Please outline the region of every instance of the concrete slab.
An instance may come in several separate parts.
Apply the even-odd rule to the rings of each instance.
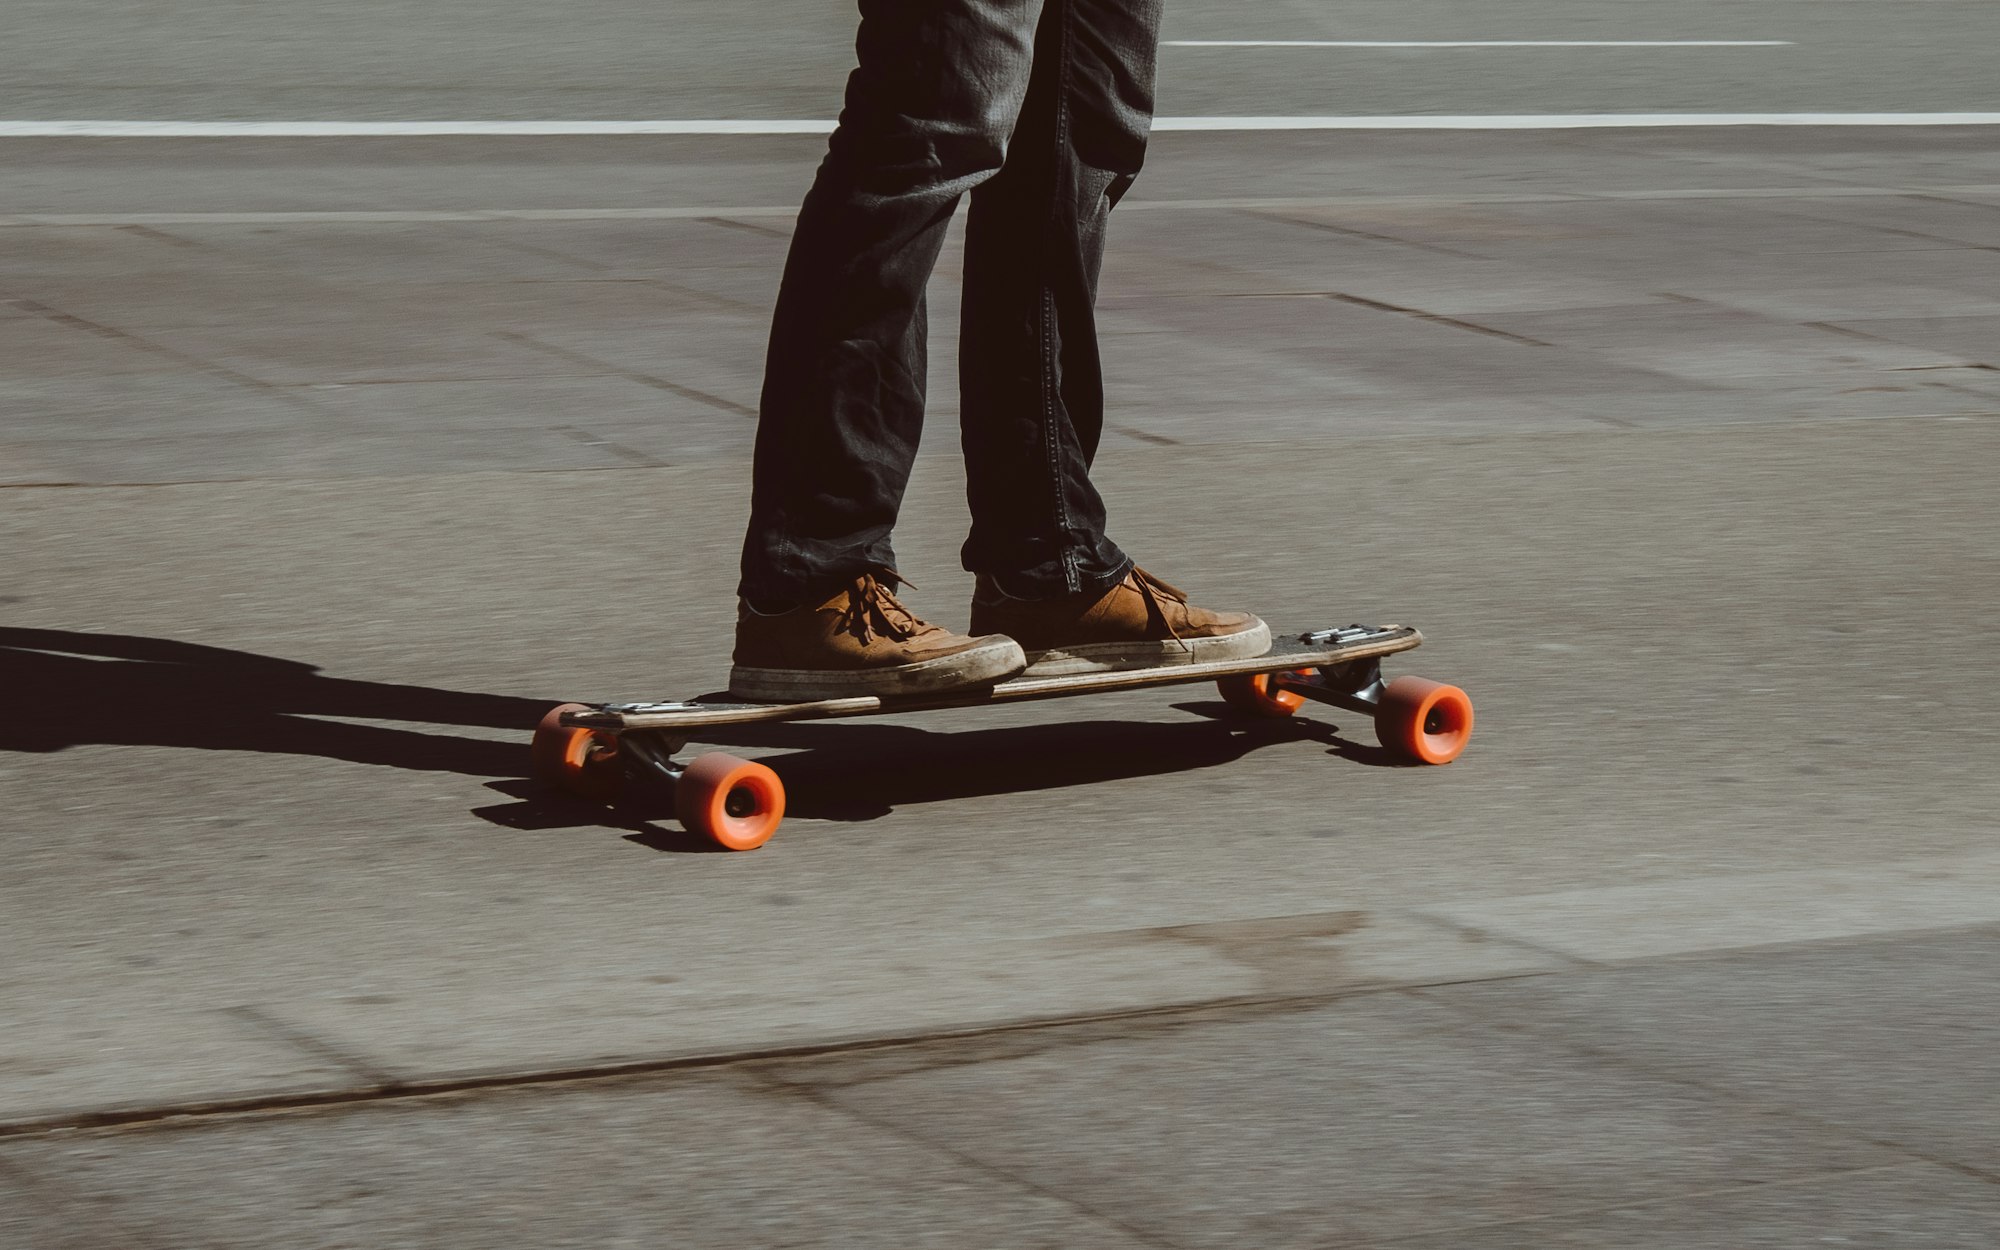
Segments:
[[[1857,320],[1834,323],[1841,329],[1899,343],[1906,343],[1938,351],[1952,352],[1964,359],[1983,364],[1992,375],[1991,388],[2000,389],[2000,341],[2000,316],[1980,317],[1914,317],[1879,320]]]
[[[1701,1084],[1749,1105],[1788,1112],[1989,1177],[2000,1158],[1992,1130],[2000,1105],[1990,1072],[2000,1019],[1990,968],[2000,937],[1989,929],[1686,961],[1489,986],[1427,991],[1434,1001],[1563,1045],[1582,1047],[1636,1069]],[[1666,1021],[1704,1021],[1702,1028],[1672,1027]]]
[[[683,429],[713,415],[707,407],[624,376],[601,376],[325,384],[302,388],[314,405],[353,430],[374,432],[457,431],[476,437],[482,433],[513,430],[623,426]],[[749,421],[735,417],[728,426],[749,426]]]
[[[471,380],[493,378],[573,376],[607,372],[540,352],[494,334],[431,323],[374,321],[334,336],[307,327],[240,324],[224,327],[161,328],[147,331],[147,338],[189,358],[218,365],[269,385],[292,386],[328,383]]]
[[[647,326],[669,338],[683,323],[716,314],[715,302],[656,279],[618,275],[607,271],[588,279],[571,281],[510,276],[486,281],[408,282],[330,282],[334,296],[347,305],[371,310],[374,315],[470,328],[527,332]]]
[[[1792,207],[1792,211],[1821,220],[1854,223],[1891,236],[1934,245],[1989,248],[2000,247],[2000,215],[1991,204],[1957,200],[1940,195],[1916,196],[1814,203]]]
[[[1849,385],[1794,374],[1767,379],[1741,379],[1725,390],[1674,393],[1640,392],[1548,397],[1548,406],[1613,426],[1640,429],[1666,429],[1771,423],[1885,419],[1978,420],[2000,414],[1999,395],[1974,390],[1959,382],[1942,382],[1936,378],[1958,376],[1953,370],[1906,374],[1894,379],[1847,378]]]
[[[248,267],[224,249],[215,249],[215,269],[126,272],[87,278],[64,276],[25,277],[8,275],[6,290],[54,310],[120,329],[141,331],[153,327],[222,326],[246,323],[339,326],[381,317],[387,310],[377,302],[354,299],[335,286],[296,275]]]
[[[1931,1164],[1911,1165],[1850,1173],[1824,1180],[1752,1186],[1589,1213],[1454,1230],[1444,1233],[1375,1243],[1401,1250],[1537,1250],[1548,1247],[1598,1247],[1614,1245],[1632,1250],[1776,1250],[1810,1244],[1915,1245],[1946,1250],[1981,1250],[1991,1242],[1990,1230],[2000,1216],[2000,1197],[1989,1183]]]
[[[44,315],[10,322],[7,347],[9,381],[38,385],[53,382],[88,382],[108,377],[194,372],[185,363],[150,347],[147,342],[108,328],[82,324],[37,308]]]
[[[1811,326],[1802,326],[1713,304],[1679,302],[1628,308],[1481,314],[1477,324],[1586,353],[1603,362],[1700,383],[1808,375],[1816,382],[1857,385],[1904,381],[1894,374],[1954,368],[1969,363],[1963,355],[1927,347],[1875,341]]]
[[[330,442],[338,438],[337,430],[315,429],[315,412],[302,398],[202,372],[150,354],[140,357],[163,371],[93,373],[83,368],[68,376],[34,376],[23,371],[0,379],[0,403],[8,411],[8,437],[19,442],[50,445],[59,450],[78,443],[125,439],[165,440],[182,437],[198,440],[260,435],[307,436]],[[144,463],[132,467],[143,475]]]
[[[618,443],[581,427],[551,428],[536,429],[437,429],[409,433],[261,431],[164,437],[70,438],[14,443],[34,472],[63,484],[122,485],[355,478],[479,471],[551,472],[627,468],[635,463],[634,454],[620,452]],[[654,460],[642,451],[640,463]]]
[[[578,371],[602,370],[650,380],[657,388],[673,388],[704,409],[753,420],[762,386],[763,361],[770,327],[747,316],[711,309],[693,324],[655,325],[628,323],[588,331],[566,326],[550,327],[532,334],[511,336],[510,340],[555,359],[572,362]]]
[[[367,1072],[329,1050],[304,1045],[256,1011],[147,1009],[134,1012],[78,994],[62,1000],[36,993],[32,1001],[10,1009],[4,1038],[0,1038],[0,1085],[4,1085],[0,1122],[10,1126],[153,1110],[166,1106],[195,1107],[244,1099],[278,1099],[367,1088],[375,1082]],[[125,975],[145,975],[143,968],[159,966],[153,956],[126,956]],[[86,957],[64,961],[86,965]]]
[[[514,280],[577,280],[595,276],[596,268],[561,256],[509,247],[482,237],[479,232],[462,224],[331,223],[315,222],[298,225],[267,223],[251,227],[189,223],[152,228],[163,235],[192,243],[207,251],[225,251],[237,263],[319,279],[337,279],[346,284],[473,281],[504,277]]]
[[[773,281],[784,262],[797,200],[802,199],[811,182],[811,159],[786,166],[797,183],[776,205],[782,211],[775,216],[731,217],[729,204],[760,202],[734,196],[709,198],[714,214],[701,218],[576,221],[493,221],[468,227],[481,241],[521,250],[545,252],[563,260],[626,276],[647,276],[674,280],[690,272],[749,269]],[[658,169],[657,177],[679,181],[671,167]]]
[[[1494,900],[1437,904],[1424,909],[1426,915],[1581,959],[1607,962],[1867,934],[2000,924],[2000,854],[1975,852],[1969,855],[1873,864],[1865,869],[1828,869],[1704,879]]]
[[[71,480],[67,473],[57,468],[29,449],[15,444],[0,443],[0,483],[8,486],[51,485],[63,484]]]
[[[1874,229],[1871,218],[1842,219],[1837,207],[1848,201],[1831,197],[1805,199],[1724,197],[1709,199],[1574,199],[1561,202],[1378,207],[1354,205],[1322,209],[1283,210],[1279,215],[1335,228],[1408,241],[1472,256],[1515,256],[1540,259],[1556,252],[1568,256],[1658,254],[1665,250],[1759,254],[1864,250],[1874,252],[1930,249],[1953,246],[1953,241],[1921,238]],[[1902,197],[1864,197],[1877,210],[1904,202]],[[1822,203],[1833,202],[1837,210],[1814,218],[1813,211]]]
[[[452,137],[334,142],[311,138],[236,141],[76,140],[10,140],[0,147],[0,166],[12,170],[10,212],[142,216],[195,212],[230,214],[363,212],[479,214],[492,209],[576,211],[580,190],[588,193],[585,207],[647,211],[693,207],[704,217],[724,202],[795,209],[827,144],[824,136],[743,136],[719,146],[713,139],[663,136],[612,139],[608,144],[563,137],[487,146]]]
[[[216,259],[149,230],[96,227],[0,227],[0,272],[7,274],[8,294],[13,297],[12,285],[33,280],[49,282],[75,282],[87,279],[120,279],[133,274],[167,272],[195,274],[215,268]],[[0,144],[0,155],[13,156],[19,149],[7,150]]]
[[[2000,287],[2000,255],[1968,248],[1902,252],[1893,257],[1838,254],[1745,262],[1733,272],[1688,270],[1668,290],[1772,317],[1803,322],[1927,316],[1990,316],[2000,311],[2000,301],[1991,293]],[[1607,261],[1599,274],[1617,275],[1625,266]]]
[[[87,1213],[119,1236],[86,1244],[325,1247],[413,1242],[436,1247],[481,1247],[515,1239],[546,1247],[676,1245],[1114,1247],[1144,1246],[1109,1219],[818,1103],[751,1082],[711,1077],[364,1106],[335,1113],[222,1120],[187,1129],[70,1136],[0,1145],[3,1165],[75,1195],[62,1209]],[[65,1250],[76,1242],[28,1240],[21,1250]]]
[[[1903,1161],[1886,1149],[1791,1118],[1745,1111],[1700,1090],[1597,1062],[1583,1052],[1517,1034],[1468,1027],[1436,1009],[1400,996],[1347,1000],[1319,1010],[1064,1045],[969,1064],[944,1061],[898,1074],[849,1079],[838,1061],[786,1069],[783,1078],[817,1089],[825,1101],[1105,1213],[1152,1237],[1190,1246],[1354,1244],[1441,1228],[1537,1217],[1721,1187],[1814,1177]]]
[[[1349,267],[1335,275],[1329,286],[1340,293],[1434,314],[1475,317],[1494,312],[1606,308],[1646,304],[1660,297],[1646,288],[1655,284],[1602,281],[1569,271],[1553,258],[1535,264],[1427,255],[1414,261]]]
[[[0,1158],[0,1244],[25,1250],[99,1250],[104,1246],[121,1243],[148,1250],[157,1244],[95,1219],[68,1200],[69,1195],[58,1198],[51,1195],[46,1185],[38,1183]]]
[[[1210,327],[1203,337],[1212,349],[1232,351],[1244,357],[1226,380],[1250,389],[1250,396],[1275,385],[1288,387],[1288,395],[1312,394],[1309,378],[1329,376],[1350,390],[1397,399],[1535,399],[1568,393],[1660,388],[1662,375],[1613,360],[1605,353],[1573,349],[1486,326],[1486,322],[1440,318],[1428,312],[1362,302],[1344,293],[1302,298],[1183,299],[1156,302],[1141,313],[1127,308],[1126,315],[1178,333],[1169,337],[1148,337],[1126,347],[1128,353],[1149,352],[1156,382],[1164,387],[1216,385],[1200,367],[1175,369],[1161,357],[1192,337],[1196,326]],[[1266,361],[1290,367],[1271,378],[1263,368]],[[1163,400],[1145,406],[1172,410]]]

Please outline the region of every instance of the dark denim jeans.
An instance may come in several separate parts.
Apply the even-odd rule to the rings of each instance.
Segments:
[[[1130,561],[1105,535],[1105,505],[1088,477],[1103,425],[1102,380],[1093,310],[1108,214],[1139,172],[1151,122],[1161,0],[862,0],[857,61],[836,133],[798,220],[774,317],[757,438],[752,508],[739,593],[757,600],[798,600],[870,567],[894,565],[890,537],[920,439],[926,375],[926,286],[959,199],[970,193],[961,335],[962,438],[972,523],[962,562],[1022,598],[1099,589],[1122,579]]]

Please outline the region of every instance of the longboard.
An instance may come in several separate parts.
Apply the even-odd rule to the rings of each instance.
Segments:
[[[1370,715],[1383,747],[1412,763],[1445,764],[1459,756],[1472,732],[1472,705],[1463,690],[1410,675],[1384,681],[1380,659],[1421,645],[1423,636],[1414,626],[1353,626],[1276,635],[1268,652],[1257,657],[1040,677],[1028,676],[943,696],[896,698],[867,696],[784,703],[754,703],[714,694],[690,700],[561,705],[548,711],[535,733],[533,755],[535,776],[558,789],[592,799],[610,799],[628,779],[648,778],[671,785],[682,824],[732,850],[755,849],[774,834],[784,811],[783,785],[771,768],[721,753],[701,754],[683,766],[671,758],[707,727],[844,718],[1012,703],[1215,680],[1229,705],[1252,716],[1291,717],[1310,699]]]

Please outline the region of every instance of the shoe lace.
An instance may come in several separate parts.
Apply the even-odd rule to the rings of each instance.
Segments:
[[[897,585],[915,586],[895,570],[886,569],[864,574],[849,587],[847,604],[838,618],[837,627],[853,634],[865,645],[879,635],[895,642],[908,640],[927,629],[928,625],[896,597],[892,588]]]
[[[1141,569],[1135,565],[1131,572],[1131,579],[1152,612],[1157,615],[1173,640],[1181,645],[1184,650],[1192,650],[1191,645],[1181,638],[1174,625],[1173,616],[1164,606],[1166,601],[1179,605],[1184,611],[1188,602],[1186,593]]]

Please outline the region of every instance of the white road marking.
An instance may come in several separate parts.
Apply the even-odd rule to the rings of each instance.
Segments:
[[[1402,115],[1185,117],[1156,119],[1153,129],[1169,131],[1378,130],[1541,130],[1545,129],[1768,126],[1933,126],[2000,125],[2000,112],[1955,112],[1947,113],[1671,113]]]
[[[1674,48],[1687,47],[1710,48],[1787,47],[1798,46],[1790,40],[1525,40],[1403,41],[1350,40],[1163,40],[1163,46],[1178,47],[1235,48],[1450,49],[1487,48]]]
[[[835,128],[831,120],[745,119],[672,119],[664,120],[448,120],[426,121],[168,121],[96,120],[0,121],[0,137],[240,138],[457,136],[697,135],[706,136],[808,134],[828,134]]]
[[[550,136],[750,136],[830,134],[835,125],[831,120],[751,119],[626,120],[257,121],[0,120],[0,138],[296,138]],[[1158,131],[1406,130],[1550,130],[1554,129],[1759,126],[2000,126],[2000,112],[1870,113],[1821,113],[1656,113],[1160,117],[1152,125]]]

